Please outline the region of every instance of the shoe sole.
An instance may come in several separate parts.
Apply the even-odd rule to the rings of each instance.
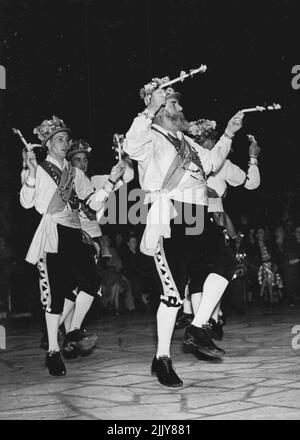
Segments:
[[[62,377],[66,376],[66,370],[64,373],[58,374],[52,374],[49,370],[49,375],[50,375],[54,377]]]
[[[68,341],[68,344],[72,345],[76,348],[77,352],[77,356],[71,357],[69,359],[74,359],[78,357],[78,355],[83,356],[89,356],[92,352],[95,347],[96,347],[96,343],[98,340],[98,336],[96,336],[92,338],[85,338],[79,341]],[[69,358],[67,356],[66,359],[68,359]]]
[[[171,385],[163,382],[164,381],[159,380],[159,379],[156,372],[152,370],[151,369],[151,374],[152,376],[156,376],[157,379],[159,383],[163,385],[168,387],[177,388],[183,386],[183,383]]]
[[[208,358],[217,359],[221,359],[225,354],[225,352],[213,353],[213,352],[207,349],[203,348],[201,350],[192,342],[194,341],[183,341],[184,347],[193,353],[194,354],[198,354],[196,353],[202,354],[208,357]]]
[[[65,360],[66,359],[68,360],[77,359],[79,355],[78,351],[77,353],[72,353],[64,352],[63,350],[62,354]]]

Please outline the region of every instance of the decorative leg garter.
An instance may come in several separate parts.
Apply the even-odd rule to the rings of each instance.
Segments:
[[[168,265],[165,255],[163,245],[163,238],[161,237],[156,250],[154,257],[156,268],[160,277],[162,283],[163,289],[163,294],[160,298],[162,303],[163,303],[169,307],[181,307],[183,300],[180,299],[180,295],[177,288]]]
[[[46,253],[44,253],[43,257],[38,261],[37,265],[39,272],[40,297],[44,310],[48,312],[51,312],[51,294],[48,276],[46,261]]]

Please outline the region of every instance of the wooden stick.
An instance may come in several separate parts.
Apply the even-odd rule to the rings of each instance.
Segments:
[[[164,88],[169,86],[170,85],[180,81],[182,82],[185,79],[198,73],[203,73],[207,70],[207,66],[206,65],[202,65],[197,69],[191,69],[189,73],[185,73],[174,79],[170,81],[159,86],[159,88]]]
[[[36,147],[40,147],[43,146],[39,144],[35,144],[27,143],[27,142],[19,129],[13,128],[12,127],[13,132],[19,136],[21,140],[24,144],[27,151],[31,151]]]
[[[15,128],[12,128],[13,132],[19,136],[21,140],[24,144],[26,148],[27,151],[30,151],[30,148],[28,144],[22,134],[20,130]]]
[[[257,106],[252,108],[248,108],[241,110],[241,112],[246,113],[259,111],[272,110],[279,110],[281,109],[281,105],[279,104],[275,104],[265,107],[261,106]]]

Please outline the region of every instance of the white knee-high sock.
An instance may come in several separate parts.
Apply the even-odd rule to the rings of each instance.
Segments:
[[[167,307],[165,304],[161,303],[158,309],[157,314],[157,331],[158,341],[157,352],[156,354],[157,358],[161,356],[170,356],[170,346],[176,320],[176,317],[178,312],[178,308],[172,307]]]
[[[92,303],[94,299],[94,297],[82,291],[80,291],[77,296],[75,303],[75,306],[74,313],[69,331],[73,331],[75,328],[80,329],[82,322],[91,306]]]
[[[189,284],[187,284],[185,290],[185,297],[183,303],[183,313],[188,314],[193,314],[193,311],[191,301],[191,296],[189,293]]]
[[[201,304],[193,321],[192,320],[192,325],[199,327],[207,323],[213,311],[220,300],[228,284],[228,280],[221,276],[214,273],[210,273],[206,279],[203,288],[203,294]]]
[[[65,321],[68,320],[69,320],[71,310],[73,310],[75,306],[75,302],[68,300],[70,299],[65,298],[63,312],[60,316],[59,326],[63,323],[67,322]]]
[[[193,312],[191,300],[190,295],[188,295],[188,296],[184,298],[183,305],[183,312],[186,314],[193,314]]]
[[[217,322],[218,322],[218,318],[219,314],[221,301],[220,300],[213,311],[212,315],[211,317]]]
[[[202,292],[199,292],[191,294],[191,301],[194,315],[195,317],[197,313],[201,303],[203,293]]]
[[[45,315],[49,345],[48,351],[53,350],[58,351],[60,350],[58,342],[58,334],[59,320],[61,315],[57,314],[53,314],[46,312]]]
[[[64,321],[64,325],[66,334],[70,331],[71,325],[73,319],[74,311],[75,309],[73,308],[65,319]]]

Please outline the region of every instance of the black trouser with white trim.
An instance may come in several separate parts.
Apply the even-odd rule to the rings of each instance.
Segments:
[[[179,306],[178,302],[171,298],[173,295],[184,299],[185,289],[189,280],[189,291],[191,294],[203,291],[203,284],[206,278],[209,273],[215,273],[225,278],[229,281],[231,279],[234,267],[234,257],[229,247],[225,245],[222,229],[214,223],[207,212],[207,207],[196,205],[192,205],[175,201],[174,205],[178,213],[182,212],[180,224],[176,218],[171,221],[171,238],[162,239],[155,256],[156,267],[159,275],[164,293],[162,301],[171,306]],[[189,235],[186,228],[194,227],[184,219],[191,218],[191,213],[197,217],[199,224],[203,219],[203,230],[195,235]],[[184,216],[185,209],[190,215]],[[199,221],[199,214],[201,218]]]
[[[40,272],[40,281],[41,299],[44,309],[48,312],[54,314],[62,314],[65,298],[75,302],[75,297],[73,290],[78,286],[78,291],[82,291],[94,297],[97,293],[99,286],[99,279],[91,247],[82,241],[81,230],[60,225],[57,225],[58,235],[58,253],[45,253],[44,257],[38,263],[38,268]]]

